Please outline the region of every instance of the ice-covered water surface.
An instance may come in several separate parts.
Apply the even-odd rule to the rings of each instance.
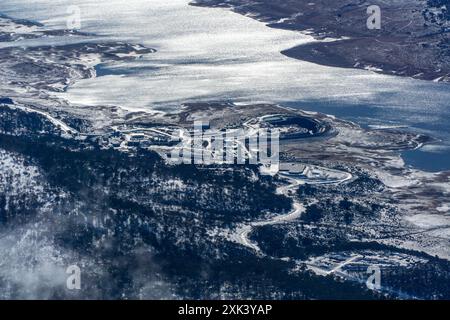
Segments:
[[[75,3],[81,8],[82,31],[104,34],[116,39],[138,42],[157,49],[158,53],[148,55],[144,59],[119,65],[102,66],[99,78],[81,81],[62,96],[74,103],[119,105],[131,109],[162,108],[177,107],[181,102],[205,100],[231,100],[239,102],[290,102],[308,109],[324,111],[353,119],[358,118],[365,124],[387,125],[404,125],[422,129],[443,138],[450,134],[450,125],[444,121],[450,118],[450,91],[448,85],[380,75],[364,71],[324,67],[283,57],[279,51],[312,39],[297,32],[272,29],[259,22],[223,9],[212,9],[189,6],[187,0],[80,0]],[[67,19],[70,15],[66,10],[75,2],[68,0],[9,0],[0,4],[0,11],[15,17],[34,19],[53,27],[65,27]]]

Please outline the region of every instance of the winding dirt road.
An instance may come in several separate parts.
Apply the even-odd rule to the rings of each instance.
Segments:
[[[229,236],[230,240],[254,251],[260,255],[264,255],[264,254],[258,244],[254,242],[250,239],[250,234],[255,228],[264,226],[281,224],[296,220],[307,210],[304,205],[297,200],[293,193],[295,193],[297,187],[304,184],[309,184],[304,179],[294,178],[283,174],[279,174],[290,183],[290,184],[278,187],[276,193],[286,196],[293,199],[292,209],[288,214],[276,216],[268,220],[252,222],[248,224],[244,224],[236,228]],[[341,179],[316,183],[309,183],[312,184],[340,184],[352,179],[354,177],[349,173],[343,173],[345,176]]]

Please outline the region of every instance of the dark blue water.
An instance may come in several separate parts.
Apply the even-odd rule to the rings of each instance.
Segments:
[[[125,67],[127,68],[117,67],[105,64],[99,64],[94,67],[96,71],[96,76],[99,77],[107,76],[112,75],[123,76],[135,74],[138,72],[150,72],[155,71],[159,69],[158,67],[147,66],[143,67],[142,66],[136,67]]]

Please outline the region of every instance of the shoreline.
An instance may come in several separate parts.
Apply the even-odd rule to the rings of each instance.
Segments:
[[[322,0],[311,3],[302,2],[290,3],[289,9],[285,7],[281,1],[255,1],[231,0],[227,1],[219,0],[193,0],[190,5],[202,7],[225,8],[237,13],[265,23],[267,27],[302,32],[315,38],[318,42],[303,44],[281,52],[288,57],[327,66],[368,70],[383,74],[399,76],[429,81],[450,83],[450,60],[442,54],[444,50],[448,50],[448,31],[441,26],[446,22],[439,21],[434,23],[436,16],[430,17],[426,15],[427,9],[423,3],[419,2],[397,7],[393,3],[392,7],[380,1],[372,2],[381,6],[383,15],[390,23],[385,29],[377,30],[368,30],[366,26],[366,20],[368,16],[365,11],[367,7],[351,0],[344,6],[343,0],[332,3]],[[320,42],[327,38],[338,39],[331,42]],[[398,11],[403,12],[402,16],[398,17]],[[427,41],[427,46],[421,45]]]

